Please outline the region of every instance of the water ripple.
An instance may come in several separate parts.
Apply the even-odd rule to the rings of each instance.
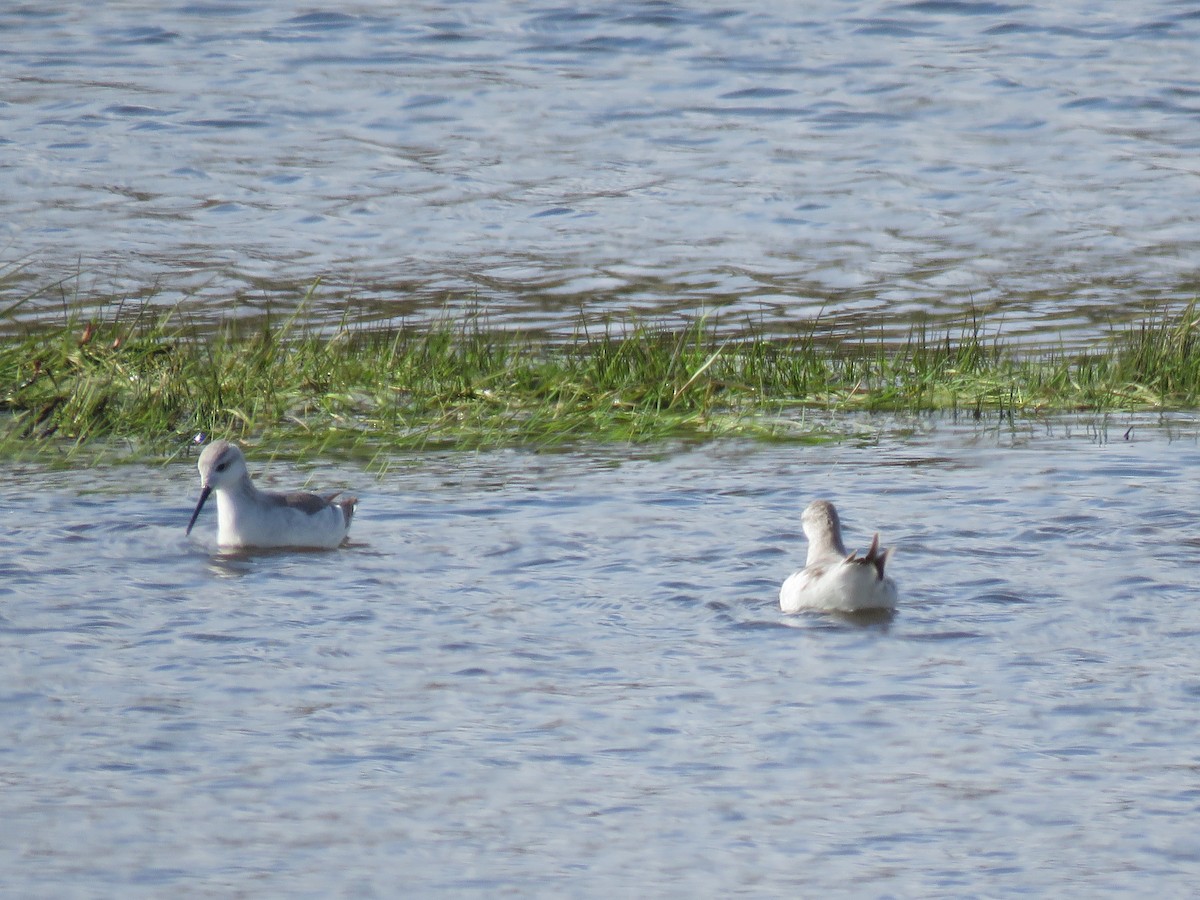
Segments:
[[[619,2],[586,9],[418,4],[399,11],[368,0],[346,8],[277,8],[259,3],[100,6],[38,13],[28,6],[0,9],[0,29],[15,37],[0,64],[8,74],[5,146],[17,148],[0,201],[8,266],[31,263],[0,286],[19,294],[82,270],[85,288],[120,294],[159,285],[158,302],[188,301],[203,319],[258,301],[293,303],[321,276],[313,315],[340,317],[347,291],[374,316],[434,317],[484,305],[495,322],[562,328],[580,313],[694,314],[724,307],[739,321],[751,314],[763,329],[790,333],[816,316],[851,324],[868,319],[904,332],[915,318],[953,319],[972,309],[1002,314],[1008,335],[1045,334],[1047,327],[1090,335],[1152,304],[1189,301],[1195,294],[1192,159],[1200,137],[1191,49],[1200,19],[1163,1],[1098,19],[1088,6],[964,2],[877,3],[747,11]],[[25,316],[58,314],[57,299],[24,305]]]

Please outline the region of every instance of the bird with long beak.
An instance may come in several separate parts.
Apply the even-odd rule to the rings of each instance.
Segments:
[[[201,494],[187,527],[188,535],[210,495],[216,493],[218,512],[218,545],[223,549],[273,548],[330,549],[338,547],[347,536],[357,502],[353,497],[338,499],[339,493],[323,495],[305,492],[282,493],[258,490],[252,482],[241,449],[225,440],[217,440],[208,445],[200,455],[197,465],[201,480]]]

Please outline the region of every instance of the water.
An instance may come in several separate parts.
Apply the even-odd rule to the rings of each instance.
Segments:
[[[320,276],[312,318],[427,318],[479,307],[498,325],[551,328],[630,309],[670,316],[723,309],[730,323],[789,333],[814,317],[900,329],[919,316],[959,320],[969,308],[991,313],[1012,336],[1092,335],[1152,304],[1190,301],[1196,293],[1200,81],[1195,63],[1200,18],[1189,4],[1160,0],[1133,3],[815,2],[755,12],[715,3],[611,2],[580,8],[495,2],[301,4],[226,0],[218,3],[7,5],[0,12],[4,131],[0,141],[0,260],[8,268],[0,308],[60,277],[67,283],[21,308],[26,318],[53,315],[66,296],[151,293],[164,306],[186,297],[200,319],[293,303]]]
[[[333,553],[214,558],[215,518],[206,513],[190,541],[182,533],[198,488],[191,465],[56,472],[6,466],[0,501],[0,893],[13,896],[244,895],[364,896],[427,895],[681,896],[766,895],[1190,895],[1199,876],[1200,605],[1196,604],[1198,431],[1186,420],[1060,421],[1012,427],[861,418],[854,438],[820,447],[719,444],[651,450],[612,448],[543,455],[509,452],[401,457],[383,478],[325,463],[312,479],[363,495],[352,546]],[[804,555],[797,512],[818,494],[839,503],[851,545],[864,546],[875,527],[892,546],[902,608],[890,622],[779,615],[775,591]],[[293,487],[309,474],[276,464],[265,482]]]

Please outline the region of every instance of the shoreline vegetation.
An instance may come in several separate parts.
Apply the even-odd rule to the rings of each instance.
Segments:
[[[823,328],[818,321],[796,338],[728,337],[711,317],[681,327],[625,321],[580,326],[569,339],[542,337],[489,327],[478,318],[417,329],[345,322],[336,330],[315,331],[299,321],[303,306],[289,319],[198,330],[150,307],[64,316],[62,322],[26,327],[25,333],[0,337],[0,457],[69,460],[77,455],[170,459],[189,450],[198,434],[270,446],[283,455],[317,451],[359,456],[418,449],[547,448],[581,442],[645,442],[737,436],[767,440],[828,440],[831,433],[818,423],[839,412],[943,413],[1012,419],[1081,411],[1105,412],[1190,409],[1200,405],[1200,321],[1195,304],[1179,310],[1154,313],[1081,349],[1022,350],[976,319],[937,334],[916,326],[902,342]]]

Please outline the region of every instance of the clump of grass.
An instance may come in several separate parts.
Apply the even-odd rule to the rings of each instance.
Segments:
[[[573,441],[643,441],[736,434],[765,438],[811,438],[796,410],[913,412],[943,410],[1026,415],[1052,411],[1192,407],[1200,394],[1196,309],[1190,306],[1177,315],[1156,314],[1081,353],[1018,354],[974,320],[956,332],[936,334],[917,327],[899,345],[864,336],[807,334],[793,339],[730,338],[708,319],[681,329],[649,325],[599,331],[581,328],[571,340],[557,341],[482,327],[477,320],[416,330],[344,326],[330,334],[297,325],[297,315],[281,323],[227,324],[205,332],[144,308],[116,310],[104,321],[72,319],[16,337],[0,338],[0,410],[7,412],[0,453],[10,455],[40,447],[77,448],[118,439],[147,453],[179,452],[197,433],[268,441],[302,450],[337,448],[343,452],[366,453],[428,447],[550,446]]]

